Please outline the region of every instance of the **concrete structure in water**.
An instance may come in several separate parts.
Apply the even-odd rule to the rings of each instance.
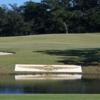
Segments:
[[[31,79],[29,80],[33,79],[38,80],[43,80],[48,79],[53,80],[57,79],[56,80],[58,79],[59,80],[63,79],[61,80],[72,79],[81,79],[82,75],[80,74],[82,74],[82,70],[81,66],[73,65],[34,65],[28,64],[30,65],[26,64],[16,64],[15,67],[15,72],[20,72],[20,74],[23,73],[25,74],[23,75],[18,75],[18,73],[15,77],[16,80],[23,80],[27,79],[25,80]],[[27,76],[25,73],[28,73]]]

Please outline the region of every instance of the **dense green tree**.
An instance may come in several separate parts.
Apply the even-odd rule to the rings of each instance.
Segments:
[[[18,4],[10,4],[10,8],[8,8],[5,6],[1,6],[0,9],[0,36],[7,36],[26,35],[38,34],[55,33],[76,33],[95,32],[100,32],[100,0],[41,0],[41,2],[39,3],[34,2],[30,1],[25,2],[23,5],[19,6],[16,5]]]
[[[50,14],[52,15],[53,20],[55,20],[55,23],[53,23],[57,26],[59,26],[59,27],[58,31],[61,32],[69,33],[68,32],[68,25],[69,21],[68,20],[70,16],[70,12],[68,11],[69,3],[70,5],[69,1],[71,0],[65,0],[67,1],[63,0],[44,0],[41,2],[45,4],[49,7],[47,9]]]
[[[87,17],[88,25],[88,29],[86,29],[90,32],[100,32],[100,7],[94,7],[96,8],[89,9],[86,14],[88,15],[86,15]]]
[[[43,5],[39,3],[35,3],[31,1],[29,1],[25,3],[21,8],[23,9],[22,14],[26,23],[27,21],[29,23],[32,30],[32,34],[34,34],[44,32],[44,29],[42,28],[46,27],[44,25],[46,17],[46,13],[44,5]]]
[[[24,22],[23,17],[20,15],[22,14],[20,14],[14,10],[10,9],[12,10],[4,10],[4,11],[0,17],[1,20],[0,25],[1,31],[0,32],[1,36],[12,36],[21,35],[25,35],[30,33],[30,29],[28,24]]]
[[[3,30],[4,30],[4,26],[6,23],[6,9],[4,7],[0,7],[0,36],[4,35]]]
[[[98,0],[75,0],[76,4],[76,7],[81,10],[83,10],[83,11],[94,7],[98,5]]]
[[[6,24],[4,26],[5,28],[4,33],[7,33],[8,36],[11,36],[16,35],[14,36],[19,35],[24,35],[25,33],[24,32],[26,31],[22,30],[25,25],[24,21],[23,20],[22,16],[21,16],[17,13],[13,11],[10,11],[6,13]]]

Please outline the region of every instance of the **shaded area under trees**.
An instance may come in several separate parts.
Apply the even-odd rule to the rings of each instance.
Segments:
[[[41,51],[37,51],[35,52],[46,54],[53,56],[54,55],[59,56],[59,57],[61,60],[56,61],[61,63],[68,64],[74,64],[87,66],[88,65],[100,65],[100,49],[98,48],[94,48],[96,49],[83,49],[69,50],[49,50]]]

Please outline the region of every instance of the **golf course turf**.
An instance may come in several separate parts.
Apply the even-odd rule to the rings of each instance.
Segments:
[[[99,73],[100,68],[99,70],[100,61],[99,56],[100,58],[100,35],[98,34],[50,34],[46,35],[41,35],[25,36],[7,37],[0,37],[0,51],[8,52],[12,52],[14,53],[13,55],[1,56],[0,57],[0,73],[11,73],[15,70],[14,69],[15,64],[73,64],[85,66],[90,66],[88,67],[83,67],[83,70],[88,73],[90,69],[91,70],[90,73],[94,72],[95,73]],[[93,65],[97,65],[95,67],[96,69],[90,67],[95,66]]]
[[[79,94],[38,94],[34,95],[0,95],[0,100],[100,100],[100,95],[98,94],[92,94],[94,95],[88,94],[81,94],[83,95]]]
[[[50,34],[46,35],[41,35],[25,36],[7,37],[0,37],[0,51],[8,52],[12,52],[14,53],[13,55],[1,56],[0,57],[0,73],[4,73],[4,74],[8,73],[13,73],[15,64],[78,64],[83,66],[83,72],[86,73],[93,73],[100,74],[100,59],[99,61],[100,53],[100,35],[98,34],[55,34]],[[87,94],[46,94],[22,95],[7,95],[1,94],[0,96],[0,100],[100,100],[100,95],[94,94],[95,95]],[[88,62],[86,62],[86,58],[86,57],[90,56],[88,59],[91,63],[90,66]],[[92,54],[93,59],[89,59],[91,58],[91,56]],[[72,50],[74,50],[73,52],[72,54]],[[95,68],[94,66],[95,64]]]

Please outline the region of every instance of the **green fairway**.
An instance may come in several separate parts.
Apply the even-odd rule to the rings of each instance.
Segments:
[[[83,95],[79,94],[40,94],[42,95],[38,94],[36,95],[0,95],[0,100],[100,100],[100,95],[98,94],[92,94],[94,95],[86,94],[81,94]]]
[[[0,51],[16,52],[15,53],[14,55],[4,56],[0,56],[0,70],[2,73],[4,69],[6,73],[7,72],[12,72],[14,69],[15,64],[65,64],[69,63],[75,64],[73,63],[77,64],[78,60],[81,65],[82,60],[87,59],[85,58],[80,58],[82,59],[78,58],[82,56],[79,55],[78,57],[75,52],[72,56],[72,53],[68,50],[79,50],[76,52],[82,52],[83,54],[87,51],[86,56],[85,56],[86,58],[88,53],[90,55],[88,52],[91,52],[91,55],[93,54],[93,56],[97,59],[94,59],[94,63],[98,63],[100,61],[96,62],[98,58],[97,58],[100,53],[100,35],[98,34],[52,34],[50,35],[36,35],[30,36],[6,37],[0,37]],[[96,52],[95,56],[92,52],[95,52],[96,50]],[[94,49],[92,50],[85,51],[88,49]],[[72,62],[68,59],[73,59],[73,61]],[[92,61],[91,58],[90,60]],[[68,55],[69,54],[71,55]]]

